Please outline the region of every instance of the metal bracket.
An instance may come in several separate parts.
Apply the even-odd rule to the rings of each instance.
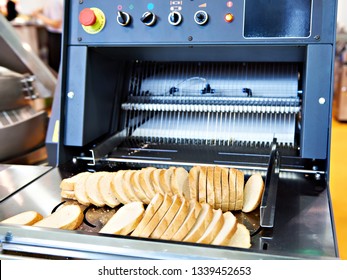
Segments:
[[[22,85],[22,89],[25,99],[32,100],[37,99],[38,97],[35,88],[33,84],[35,81],[35,76],[31,75],[28,75],[22,79],[21,80]]]

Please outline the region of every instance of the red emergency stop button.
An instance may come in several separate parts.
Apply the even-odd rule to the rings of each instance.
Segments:
[[[86,8],[82,10],[79,15],[79,19],[80,23],[84,26],[90,26],[94,25],[97,19],[97,18],[94,11],[93,10],[89,8]]]

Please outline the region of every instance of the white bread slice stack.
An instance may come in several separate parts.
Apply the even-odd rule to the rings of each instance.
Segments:
[[[140,236],[140,234],[144,229],[150,221],[161,205],[163,203],[164,197],[162,194],[158,193],[152,198],[152,199],[149,204],[146,208],[144,215],[142,219],[135,229],[131,234],[131,236]]]
[[[79,227],[83,220],[83,212],[80,206],[76,204],[70,204],[68,205],[64,205],[60,208],[58,208],[55,212],[39,221],[33,224],[33,226],[49,228],[55,228],[60,229],[73,230]]]
[[[191,199],[189,203],[189,206],[188,213],[183,222],[177,231],[170,240],[178,241],[182,241],[183,239],[188,233],[196,222],[197,218],[199,215],[202,208],[201,204],[196,200],[192,199]]]
[[[191,229],[183,240],[185,242],[197,242],[202,235],[203,235],[213,218],[213,213],[212,206],[207,203],[202,203],[201,206],[202,207],[198,217],[195,223]]]
[[[120,170],[115,173],[111,182],[111,189],[114,193],[117,198],[122,204],[126,204],[131,202],[129,198],[127,196],[124,191],[123,184],[124,179],[123,178],[126,171],[124,170]]]
[[[243,206],[242,210],[244,213],[248,213],[254,210],[259,206],[264,190],[264,182],[261,175],[258,173],[254,173],[256,174],[251,175],[249,179],[247,181],[244,188],[244,195]]]
[[[180,207],[177,213],[165,231],[160,238],[162,239],[169,240],[174,236],[179,229],[183,223],[189,212],[189,207],[188,203],[184,197],[181,197],[182,202]]]
[[[87,196],[90,203],[98,207],[102,207],[105,206],[105,203],[99,189],[99,182],[102,177],[108,173],[106,172],[96,172],[92,174],[86,179],[85,183],[85,187]]]
[[[238,222],[236,231],[230,240],[228,245],[233,247],[246,248],[250,248],[251,246],[251,239],[249,230],[242,224],[239,223]]]
[[[181,206],[183,202],[180,196],[175,194],[172,198],[172,203],[171,205],[154,230],[149,237],[154,238],[160,238],[169,226],[172,221],[176,215]]]
[[[207,193],[206,189],[207,185],[207,167],[203,166],[201,166],[200,169],[199,177],[199,181],[198,186],[199,184],[198,193],[198,201],[201,203],[206,203],[207,201]]]
[[[230,168],[229,171],[229,208],[228,206],[229,211],[233,211],[235,210],[236,202],[236,187],[237,181],[236,183],[237,177],[237,170],[233,168]]]
[[[131,202],[119,208],[117,212],[116,212],[99,232],[101,233],[114,234],[127,235],[133,231],[137,227],[141,220],[145,212],[144,208],[143,203],[139,202]]]
[[[221,168],[221,177],[222,193],[222,197],[221,208],[223,212],[224,212],[228,211],[229,205],[229,170],[226,168]]]
[[[219,210],[213,210],[213,216],[212,220],[203,234],[197,241],[197,243],[210,244],[215,238],[220,231],[223,226],[224,222],[224,218],[223,213],[221,209],[217,209]]]
[[[232,237],[236,231],[237,227],[237,221],[235,216],[229,211],[223,214],[224,219],[224,223],[222,227],[217,235],[211,243],[213,245],[227,245],[229,244]]]
[[[85,173],[77,179],[75,186],[74,193],[75,191],[75,196],[78,202],[83,205],[88,206],[90,205],[90,201],[87,195],[86,188],[86,182],[89,177],[92,173],[88,173]]]
[[[172,198],[170,195],[166,194],[164,197],[163,201],[159,208],[155,213],[149,222],[145,227],[140,233],[138,236],[143,237],[149,237],[160,222],[170,207],[172,203]]]
[[[189,196],[187,193],[186,198],[188,201],[192,199],[197,200],[198,200],[199,181],[200,171],[200,166],[194,166],[190,169],[189,174],[189,180],[188,178],[189,186]]]
[[[189,173],[182,167],[178,167],[174,169],[173,168],[173,173],[171,177],[171,187],[173,194],[174,194],[181,196],[185,194],[183,193],[187,193],[189,187],[188,176],[189,178]]]
[[[214,190],[215,200],[214,209],[221,209],[222,205],[222,190],[221,173],[222,169],[218,166],[216,166],[214,170],[214,183],[213,181],[214,186]]]
[[[146,194],[141,185],[140,182],[139,176],[141,171],[135,171],[137,172],[133,172],[130,177],[130,183],[133,188],[135,194],[143,203],[148,204],[150,203],[150,199]]]
[[[74,191],[75,187],[75,185],[78,180],[82,175],[83,177],[85,173],[89,173],[87,172],[81,172],[69,178],[66,178],[62,180],[60,184],[60,188],[61,190],[70,191]]]
[[[119,205],[121,203],[120,202],[117,198],[114,192],[112,191],[111,184],[114,174],[110,172],[111,173],[106,173],[100,178],[98,186],[100,194],[103,200],[105,205],[110,206],[108,207],[113,208]]]
[[[242,171],[238,170],[236,170],[236,195],[235,210],[242,210],[243,206],[244,196],[244,174]]]
[[[26,211],[24,212],[23,212],[8,218],[0,222],[0,223],[9,224],[22,225],[26,225],[30,226],[43,219],[43,216],[39,213],[35,211]]]

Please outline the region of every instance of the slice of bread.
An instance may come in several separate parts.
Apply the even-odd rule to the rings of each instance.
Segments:
[[[216,245],[227,245],[229,244],[232,237],[236,231],[237,227],[237,220],[235,216],[229,211],[223,214],[224,218],[224,222],[223,226],[215,238],[211,243],[211,244]]]
[[[135,229],[131,234],[131,236],[139,236],[140,234],[144,229],[150,221],[161,205],[164,199],[164,197],[162,194],[158,193],[152,198],[152,199],[146,208],[144,215],[142,219],[138,225]]]
[[[124,173],[123,178],[123,184],[122,186],[124,194],[128,197],[131,202],[136,202],[134,201],[141,202],[142,202],[140,198],[135,194],[133,187],[130,181],[130,179],[133,173],[138,171],[132,170],[128,170]]]
[[[237,169],[236,176],[236,197],[235,210],[242,210],[243,206],[244,196],[244,185],[245,187],[244,180],[244,174],[242,171],[238,170]]]
[[[30,226],[43,219],[43,216],[39,213],[35,211],[26,211],[13,216],[2,221],[0,222],[6,224],[26,225]]]
[[[108,207],[113,208],[119,205],[121,203],[120,202],[117,198],[111,187],[111,184],[114,174],[110,172],[111,173],[106,173],[100,178],[98,186],[100,194],[103,200],[105,205],[110,206]]]
[[[188,233],[196,222],[197,218],[199,215],[202,208],[201,204],[197,201],[193,199],[191,199],[189,203],[189,206],[188,213],[184,220],[182,224],[174,235],[171,239],[171,240],[178,241],[182,241],[183,239]]]
[[[146,179],[149,183],[150,186],[154,193],[154,194],[158,193],[165,194],[159,184],[158,184],[152,180],[151,176],[154,171],[158,169],[154,167],[146,167],[145,169],[144,167],[146,174]]]
[[[187,201],[183,196],[182,199],[182,203],[180,208],[168,227],[160,238],[162,239],[169,240],[173,237],[178,230],[180,228],[188,214],[189,208],[189,206]]]
[[[78,180],[82,175],[83,177],[85,173],[89,173],[87,172],[81,172],[83,173],[79,173],[69,178],[66,178],[62,180],[60,184],[60,188],[63,190],[70,191],[74,191],[75,185]]]
[[[221,209],[222,205],[222,194],[221,169],[219,166],[216,166],[214,172],[214,188],[215,202],[214,209]]]
[[[207,203],[210,204],[214,209],[215,204],[215,200],[214,183],[214,167],[208,167],[207,172],[206,190],[207,199]]]
[[[108,173],[104,172],[95,172],[90,175],[87,179],[85,183],[85,187],[87,196],[90,203],[98,207],[102,207],[106,205],[101,195],[99,187],[99,182],[102,177]]]
[[[236,186],[237,170],[233,168],[230,168],[229,171],[229,204],[228,209],[229,211],[233,211],[235,210],[236,202]]]
[[[221,170],[221,174],[222,180],[221,178],[222,190],[222,206],[221,208],[223,212],[229,211],[228,210],[229,206],[229,170],[226,168],[222,168]]]
[[[153,168],[145,168],[141,170],[139,176],[139,182],[146,195],[149,199],[152,199],[155,195],[156,193],[152,184],[152,182],[150,178],[150,174],[152,170],[153,172]]]
[[[150,172],[150,180],[152,183],[154,188],[160,193],[164,195],[168,192],[168,191],[164,189],[164,186],[160,184],[159,175],[162,169],[155,169]]]
[[[32,225],[35,226],[49,228],[65,229],[69,230],[73,230],[77,228],[82,224],[83,220],[83,212],[80,206],[76,204],[71,204],[67,205],[63,205],[60,209],[59,207],[55,212]]]
[[[76,198],[79,203],[83,205],[88,206],[90,205],[90,201],[87,195],[86,190],[86,182],[88,178],[92,173],[88,173],[90,172],[86,173],[85,173],[81,176],[80,176],[76,182],[74,191],[75,193]]]
[[[264,187],[264,182],[261,175],[257,173],[250,176],[245,185],[244,192],[244,198],[242,211],[246,213],[248,213],[254,210],[259,206],[264,190],[265,186]]]
[[[171,167],[168,169],[162,169],[159,174],[159,181],[162,188],[166,190],[166,194],[168,194],[172,196],[174,194],[171,187],[171,178],[173,174],[175,167]]]
[[[223,226],[224,222],[224,218],[223,213],[221,209],[217,209],[219,210],[213,210],[213,216],[212,220],[203,234],[197,241],[197,243],[210,244],[215,238],[220,231]]]
[[[188,201],[192,199],[197,200],[200,198],[198,196],[199,184],[200,166],[194,166],[190,169],[189,174],[189,194],[186,198]]]
[[[61,190],[61,197],[64,198],[73,200],[77,200],[76,196],[75,195],[75,191],[63,190]]]
[[[207,201],[207,193],[206,189],[207,181],[207,168],[206,166],[202,166],[200,167],[199,180],[198,197],[198,201],[201,203],[206,203]]]
[[[188,180],[189,174],[183,167],[178,167],[174,169],[173,172],[171,179],[171,188],[173,193],[177,195],[183,196],[189,189],[189,184]]]
[[[247,249],[251,247],[251,240],[250,231],[242,224],[239,223],[238,222],[236,231],[230,240],[228,245],[234,247],[243,248],[247,248]]]
[[[203,235],[211,221],[212,221],[213,215],[213,211],[211,206],[207,203],[203,203],[201,204],[202,208],[198,217],[195,223],[191,229],[183,240],[185,242],[197,242],[202,235]]]
[[[137,227],[141,220],[145,212],[143,204],[140,202],[132,202],[122,206],[110,219],[105,225],[99,232],[101,233],[114,234],[127,235],[133,231]]]
[[[127,196],[124,191],[123,185],[124,183],[124,175],[126,171],[127,170],[120,170],[116,172],[115,171],[113,178],[111,182],[111,189],[114,193],[116,197],[122,204],[126,204],[131,202],[131,201]]]
[[[139,176],[142,171],[143,170],[139,170],[137,171],[132,173],[130,177],[130,183],[133,188],[135,194],[143,203],[148,204],[150,203],[150,199],[146,194],[140,183],[140,181]]]
[[[160,238],[168,227],[176,215],[182,204],[183,203],[181,197],[178,195],[174,195],[172,198],[172,203],[170,207],[161,220],[158,225],[151,234],[150,237],[153,238]]]
[[[170,207],[172,203],[172,199],[170,195],[166,194],[165,193],[164,199],[161,205],[157,211],[155,213],[152,218],[139,235],[141,237],[149,237],[160,222]]]

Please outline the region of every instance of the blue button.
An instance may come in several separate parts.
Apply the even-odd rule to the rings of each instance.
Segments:
[[[147,6],[148,10],[153,10],[154,8],[154,4],[153,3],[149,3]]]

